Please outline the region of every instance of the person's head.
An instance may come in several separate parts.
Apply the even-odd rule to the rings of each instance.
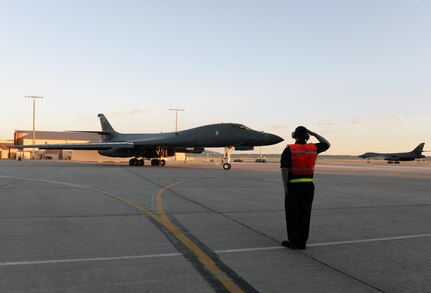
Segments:
[[[307,129],[303,126],[298,126],[292,134],[292,138],[293,138],[297,141],[303,141],[303,140],[307,141],[310,137],[310,136]]]

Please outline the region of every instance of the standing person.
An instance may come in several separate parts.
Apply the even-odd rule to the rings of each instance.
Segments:
[[[292,138],[295,138],[295,143],[287,146],[282,153],[280,163],[285,196],[285,204],[286,224],[288,237],[288,241],[282,241],[282,245],[294,249],[305,249],[308,238],[312,204],[314,196],[314,191],[315,187],[313,182],[314,168],[318,154],[325,151],[330,147],[330,143],[326,139],[302,126],[298,126],[292,134]],[[312,135],[320,142],[315,144],[307,142]]]

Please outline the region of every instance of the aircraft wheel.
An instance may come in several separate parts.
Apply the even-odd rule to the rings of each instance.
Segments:
[[[229,163],[224,163],[223,165],[223,169],[226,170],[232,169],[231,168],[231,164]]]
[[[144,166],[144,161],[145,160],[141,159],[139,160],[138,161],[138,165],[140,166]]]
[[[151,161],[151,165],[154,166],[158,166],[159,164],[158,160],[156,159],[152,159]]]
[[[161,166],[165,166],[166,164],[166,160],[163,159],[158,162],[160,162],[159,165]]]
[[[134,165],[134,161],[133,163],[134,159],[130,159],[129,162],[129,166],[133,166]]]

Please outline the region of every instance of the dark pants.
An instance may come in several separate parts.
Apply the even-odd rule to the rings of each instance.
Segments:
[[[306,183],[290,183],[288,186],[288,193],[285,197],[285,206],[286,220],[287,232],[289,241],[299,245],[305,245],[308,239],[312,205],[314,194],[314,185],[311,181]]]

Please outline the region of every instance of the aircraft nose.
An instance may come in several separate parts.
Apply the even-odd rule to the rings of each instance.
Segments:
[[[266,134],[266,139],[268,144],[273,145],[271,144],[276,144],[283,141],[284,139],[276,135],[272,134]]]

